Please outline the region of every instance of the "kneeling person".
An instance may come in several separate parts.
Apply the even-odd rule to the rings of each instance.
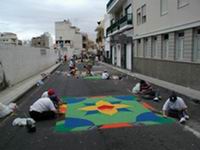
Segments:
[[[39,99],[34,103],[30,107],[29,113],[31,117],[32,118],[36,121],[47,120],[56,118],[57,113],[57,109],[55,108],[54,104],[51,100],[50,98],[41,98]]]
[[[163,116],[166,117],[168,116],[180,119],[180,123],[185,123],[186,119],[189,119],[189,116],[187,114],[187,107],[185,103],[181,97],[179,97],[173,92],[171,96],[169,98],[165,103],[163,107]]]
[[[110,78],[110,76],[108,72],[106,71],[108,70],[104,70],[104,72],[102,74],[102,79],[107,80],[111,79]]]

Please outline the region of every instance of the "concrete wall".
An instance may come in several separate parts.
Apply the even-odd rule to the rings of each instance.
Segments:
[[[13,85],[30,77],[37,74],[55,64],[58,58],[57,54],[54,50],[41,48],[24,47],[20,46],[10,46],[0,45],[0,62],[2,63],[3,69],[5,73],[6,79],[8,81],[9,85]]]
[[[200,5],[200,1],[198,0],[189,0],[187,5],[181,8],[178,8],[177,0],[168,0],[168,10],[167,14],[163,15],[161,15],[160,8],[160,0],[135,0],[133,5],[134,7],[134,26],[135,38],[140,38],[143,36],[149,36],[155,34],[160,34],[166,32],[172,32],[172,31],[184,29],[193,27],[198,26],[200,25],[200,11],[199,7]],[[137,25],[137,9],[139,8],[146,3],[147,18],[147,22],[143,24],[139,25]]]
[[[199,79],[200,73],[200,64],[193,63],[189,63],[185,62],[186,63],[181,62],[167,61],[155,59],[139,58],[134,58],[134,72],[136,72],[152,77],[166,81],[170,82],[187,87],[194,88],[192,89],[200,90],[200,77]]]

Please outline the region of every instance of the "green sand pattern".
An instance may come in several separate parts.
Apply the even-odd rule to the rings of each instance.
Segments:
[[[102,77],[100,75],[97,75],[93,76],[87,76],[82,79],[89,80],[102,80]]]
[[[170,118],[164,118],[161,116],[157,115],[155,115],[159,117],[159,120],[155,121],[148,121],[136,122],[136,120],[137,116],[142,114],[145,113],[151,112],[151,111],[143,107],[144,106],[136,101],[136,97],[132,96],[132,100],[124,100],[116,98],[113,96],[107,96],[103,98],[92,98],[88,97],[83,101],[76,103],[70,104],[68,105],[68,109],[65,117],[86,119],[94,123],[96,125],[94,126],[99,126],[108,124],[123,123],[127,123],[148,125],[155,125],[175,122],[175,120]],[[85,111],[80,110],[80,108],[86,107],[85,103],[95,103],[102,100],[112,103],[113,102],[121,102],[121,104],[129,105],[131,107],[127,108],[130,111],[120,111],[117,113],[111,116],[105,114],[99,113],[101,112],[94,114],[90,115],[86,115],[87,112]],[[79,131],[83,130],[87,130],[91,126],[88,126],[77,128],[70,129],[64,126],[64,121],[63,121],[56,123],[56,127],[55,130],[59,132]],[[64,98],[65,100],[69,98]]]

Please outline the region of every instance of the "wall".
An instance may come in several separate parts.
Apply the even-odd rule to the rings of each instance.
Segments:
[[[185,62],[186,63],[181,62],[167,61],[154,59],[140,58],[134,58],[134,72],[136,72],[152,77],[162,80],[170,82],[187,87],[194,88],[192,89],[200,90],[200,77],[199,79],[200,73],[200,64],[193,63],[189,63]]]
[[[147,36],[155,34],[160,34],[163,32],[169,32],[177,30],[179,30],[196,26],[200,26],[200,11],[199,7],[200,5],[200,1],[198,0],[189,0],[189,4],[184,7],[180,8],[178,8],[177,4],[177,0],[168,0],[168,13],[165,15],[161,16],[160,9],[160,0],[135,0],[133,6],[134,4],[134,24],[135,38],[139,38],[143,36]],[[136,14],[137,9],[141,7],[145,3],[147,7],[147,22],[143,24],[139,25],[137,25],[137,16],[136,18],[137,12]]]
[[[55,64],[58,58],[57,54],[54,50],[41,48],[26,47],[18,46],[10,46],[0,45],[0,60],[2,64],[4,72],[5,72],[6,80],[8,81],[9,85],[12,85],[24,80],[32,76],[37,74]]]

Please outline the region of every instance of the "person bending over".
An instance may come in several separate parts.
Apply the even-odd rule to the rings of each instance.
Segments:
[[[31,117],[32,118],[36,121],[39,121],[52,119],[56,118],[57,114],[57,110],[54,105],[54,104],[51,100],[51,99],[47,97],[45,98],[40,98],[30,106],[29,113]]]
[[[111,79],[110,78],[110,76],[108,72],[106,71],[108,70],[104,70],[104,72],[102,74],[102,79],[107,80]]]
[[[185,123],[189,118],[187,111],[187,106],[182,98],[177,96],[175,92],[172,92],[171,96],[169,97],[163,106],[163,116],[165,117],[169,117],[167,116],[171,117],[178,118],[180,123]]]

